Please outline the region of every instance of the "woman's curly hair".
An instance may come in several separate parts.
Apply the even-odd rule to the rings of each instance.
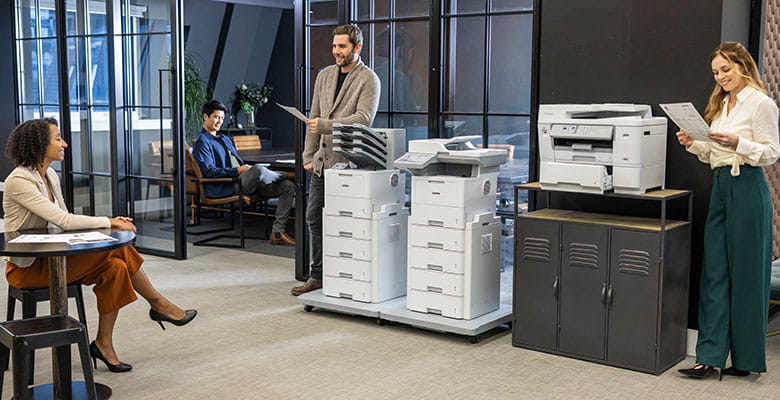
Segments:
[[[30,168],[38,167],[43,163],[48,145],[50,144],[50,125],[59,126],[56,119],[48,117],[48,118],[29,120],[22,123],[13,130],[8,139],[6,147],[6,156],[13,160],[17,166],[22,166]]]

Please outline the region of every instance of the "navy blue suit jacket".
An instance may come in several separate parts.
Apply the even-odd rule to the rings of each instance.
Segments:
[[[231,167],[229,152],[233,154],[241,165],[245,164],[241,157],[240,157],[229,136],[225,135],[220,135],[214,136],[203,130],[196,141],[193,146],[192,153],[201,170],[204,178],[212,178],[235,177],[239,175],[236,167]],[[218,198],[230,196],[235,194],[235,187],[233,183],[227,182],[223,183],[204,183],[204,196],[211,198]]]

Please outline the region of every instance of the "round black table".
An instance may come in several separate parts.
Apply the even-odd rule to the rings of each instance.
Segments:
[[[77,231],[64,231],[57,229],[40,229],[12,232],[0,233],[0,256],[33,257],[47,257],[50,274],[49,292],[50,296],[50,311],[52,315],[68,315],[66,256],[101,252],[120,248],[133,244],[136,235],[129,231],[113,231],[109,229]],[[53,383],[32,388],[32,398],[50,398],[67,400],[87,398],[86,385],[82,382],[71,382],[71,359],[70,348],[63,351],[58,350],[52,351]],[[115,241],[96,242],[79,244],[55,243],[9,243],[9,241],[23,234],[69,234],[96,231],[114,237]],[[95,383],[97,399],[108,399],[111,395],[111,389],[106,385]],[[66,382],[72,383],[63,385]]]

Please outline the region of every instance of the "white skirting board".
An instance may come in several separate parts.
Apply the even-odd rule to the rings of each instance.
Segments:
[[[406,324],[424,329],[473,337],[512,321],[512,306],[508,304],[501,304],[499,309],[470,320],[463,320],[412,311],[406,308],[406,297],[404,296],[378,303],[364,303],[335,297],[325,296],[320,289],[298,296],[298,303],[303,304],[308,312],[313,307],[346,314],[364,316],[372,318]]]

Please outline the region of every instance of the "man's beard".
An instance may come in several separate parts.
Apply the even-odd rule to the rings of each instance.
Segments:
[[[355,54],[350,53],[350,55],[342,59],[340,64],[338,60],[337,61],[337,65],[340,67],[344,67],[349,65],[353,62],[354,62],[356,58]]]

